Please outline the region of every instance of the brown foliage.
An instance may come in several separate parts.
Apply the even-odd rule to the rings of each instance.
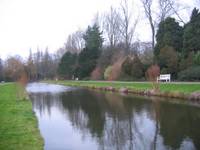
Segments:
[[[146,76],[148,80],[152,82],[153,86],[154,91],[155,90],[159,90],[159,82],[157,82],[157,78],[160,74],[160,67],[157,65],[151,65],[153,66],[149,67],[146,73]]]
[[[15,81],[19,79],[21,75],[21,74],[24,70],[24,66],[20,58],[18,57],[12,57],[8,58],[5,64],[4,70],[5,72],[5,76],[10,78],[11,79]]]
[[[19,100],[23,100],[28,99],[28,95],[25,89],[26,86],[28,82],[28,76],[26,72],[24,71],[25,72],[21,72],[21,74],[18,80],[17,81],[17,96]]]
[[[102,72],[103,72],[101,68],[100,67],[96,67],[91,74],[91,79],[96,80],[98,80],[102,78]]]
[[[28,76],[26,72],[25,73],[25,69],[19,76],[18,80],[17,81],[17,95],[18,99],[28,99],[28,94],[26,92],[25,88],[28,82]]]
[[[113,64],[112,66],[112,70],[110,76],[109,75],[108,80],[112,81],[113,80],[117,80],[119,77],[121,73],[121,69],[123,68],[121,68],[123,61],[124,63],[124,59],[122,58],[120,59]]]
[[[21,74],[17,81],[20,86],[25,87],[27,85],[28,81],[28,76],[26,72],[24,71],[22,72],[21,73]]]
[[[25,66],[22,61],[20,57],[12,57],[8,58],[5,64],[4,70],[5,68],[5,73],[6,77],[7,77],[11,80],[17,82],[16,86],[17,90],[17,95],[18,99],[25,99],[27,98],[27,94],[25,89],[26,85],[28,82],[28,77],[27,72],[25,68]]]

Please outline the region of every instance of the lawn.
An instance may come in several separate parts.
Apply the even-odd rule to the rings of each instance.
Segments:
[[[17,91],[16,85],[13,83],[9,83],[7,84],[0,84],[0,149],[3,150],[39,150],[43,149],[43,140],[40,134],[37,123],[37,120],[32,110],[31,100],[25,100],[19,99],[18,100],[16,95]]]
[[[151,89],[152,87],[152,83],[148,82],[121,82],[117,81],[113,82],[101,81],[49,81],[47,82],[55,83],[72,86],[81,86],[98,87],[106,87],[111,86],[118,89],[122,87],[129,88],[127,89],[144,90]],[[170,82],[172,83],[160,83],[160,90],[163,91],[175,92],[188,93],[188,94],[193,92],[200,91],[200,84],[198,83],[174,83]]]

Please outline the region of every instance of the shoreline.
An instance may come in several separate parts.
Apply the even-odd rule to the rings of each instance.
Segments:
[[[115,92],[129,94],[135,94],[145,96],[153,96],[167,98],[171,98],[182,99],[197,102],[199,103],[200,101],[200,84],[198,83],[191,83],[193,82],[185,83],[187,82],[181,83],[182,82],[176,83],[178,82],[172,83],[162,83],[159,85],[166,86],[176,86],[180,87],[183,85],[189,88],[191,88],[187,86],[191,86],[195,85],[199,86],[195,89],[198,89],[190,92],[182,92],[177,90],[177,91],[172,89],[168,90],[165,90],[161,89],[160,91],[156,91],[151,88],[151,83],[149,82],[125,82],[113,81],[115,82],[109,81],[69,81],[65,80],[63,81],[45,81],[43,82],[50,83],[59,84],[61,85],[79,87],[83,87],[85,88],[98,90],[105,91]],[[143,83],[146,87],[142,87]],[[130,84],[133,84],[131,88]],[[136,87],[135,86],[138,86],[138,88]],[[120,84],[122,85],[117,85]]]

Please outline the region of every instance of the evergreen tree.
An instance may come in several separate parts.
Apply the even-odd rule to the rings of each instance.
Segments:
[[[61,60],[58,67],[58,74],[62,77],[66,79],[72,79],[72,78],[75,74],[76,64],[77,58],[77,54],[73,54],[69,52],[66,52],[61,59]]]
[[[183,47],[185,54],[186,55],[187,55],[191,52],[193,51],[194,52],[200,51],[200,13],[198,9],[194,8],[192,12],[192,13],[189,23],[185,25],[183,39]]]
[[[99,27],[95,24],[91,27],[89,26],[84,36],[83,37],[85,41],[85,47],[81,52],[79,55],[78,64],[79,62],[78,73],[78,74],[80,78],[89,77],[91,73],[95,68],[96,67],[97,61],[101,53],[102,43],[103,43],[102,32],[99,31]]]
[[[158,56],[160,52],[160,50],[166,46],[174,47],[176,51],[181,52],[182,48],[183,29],[179,24],[180,23],[176,22],[174,18],[169,17],[162,21],[160,22],[158,31],[157,32],[156,37],[157,43],[155,47],[155,51],[154,52],[155,56]]]

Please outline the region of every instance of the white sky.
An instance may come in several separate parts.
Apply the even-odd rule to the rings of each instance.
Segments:
[[[68,35],[69,34],[79,29],[85,29],[91,22],[97,12],[102,13],[109,9],[111,5],[119,5],[119,0],[0,0],[0,57],[5,58],[9,55],[13,55],[18,54],[22,56],[27,56],[30,48],[35,52],[38,46],[40,49],[44,49],[48,46],[49,50],[52,52],[56,51],[58,48],[62,47]],[[137,34],[139,39],[143,41],[149,40],[151,35],[147,21],[143,20],[140,24],[137,29]],[[179,0],[185,2],[191,5],[191,0]],[[141,6],[138,3],[137,7]],[[139,16],[143,17],[143,14]]]

